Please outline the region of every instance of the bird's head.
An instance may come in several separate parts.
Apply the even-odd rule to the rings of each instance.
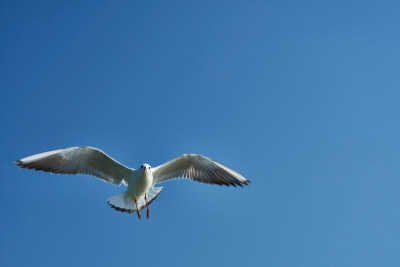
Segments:
[[[139,170],[144,172],[147,171],[151,171],[151,166],[148,164],[144,164],[140,166]]]

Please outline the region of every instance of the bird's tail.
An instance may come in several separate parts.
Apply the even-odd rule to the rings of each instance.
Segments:
[[[126,191],[121,193],[114,196],[108,198],[107,201],[109,205],[113,208],[118,211],[124,212],[133,213],[137,211],[134,199],[133,198],[126,195]],[[158,196],[161,192],[162,191],[162,187],[151,187],[147,193],[147,200],[149,206]],[[137,199],[137,205],[139,209],[139,212],[144,206],[145,208],[146,204],[144,197],[140,197],[142,198]]]

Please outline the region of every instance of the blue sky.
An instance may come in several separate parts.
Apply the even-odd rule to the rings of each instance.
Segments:
[[[399,266],[400,214],[399,143],[400,1],[307,1],[0,1],[0,86],[2,93],[0,100],[1,146],[0,160],[2,185],[0,189],[0,266],[108,266],[112,265],[225,266]],[[98,147],[123,164],[136,168],[145,162],[156,166],[184,153],[198,153],[212,158],[236,170],[253,182],[246,188],[229,188],[178,180],[165,183],[163,192],[150,207],[150,220],[138,220],[136,215],[118,213],[107,205],[106,198],[125,190],[86,176],[64,176],[17,169],[12,162],[22,157],[49,150],[82,145]]]

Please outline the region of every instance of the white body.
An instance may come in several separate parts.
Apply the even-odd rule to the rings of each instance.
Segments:
[[[133,170],[127,178],[125,178],[127,185],[127,190],[122,193],[109,198],[107,200],[111,207],[119,211],[132,213],[138,210],[140,211],[142,208],[146,206],[146,201],[148,205],[156,198],[161,191],[162,187],[153,187],[153,174],[151,168],[148,164],[144,164],[137,170]]]
[[[141,170],[137,170],[133,171],[132,176],[128,178],[128,186],[126,192],[126,196],[138,199],[144,197],[145,193],[149,190],[152,185],[153,181],[153,176],[151,170],[142,171]]]

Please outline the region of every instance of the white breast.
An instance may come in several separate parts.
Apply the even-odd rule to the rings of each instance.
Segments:
[[[135,171],[134,175],[131,178],[128,183],[127,193],[132,196],[136,196],[134,197],[139,198],[142,196],[148,191],[151,186],[153,181],[153,177],[152,172],[148,171]]]

